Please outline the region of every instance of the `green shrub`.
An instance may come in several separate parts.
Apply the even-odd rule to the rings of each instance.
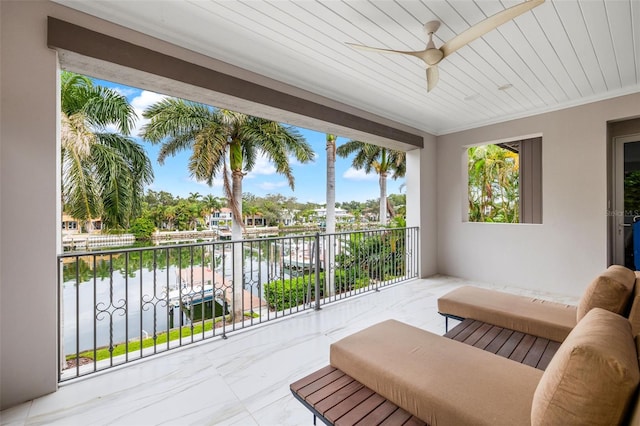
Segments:
[[[137,240],[149,240],[155,230],[155,226],[152,220],[145,218],[138,218],[134,220],[129,229],[129,232],[135,236]]]
[[[336,257],[336,262],[347,271],[357,270],[361,274],[375,280],[384,280],[388,277],[400,276],[404,274],[405,267],[404,262],[405,243],[404,230],[390,230],[382,234],[369,235],[365,233],[352,234],[345,250]]]
[[[338,269],[335,273],[335,280],[336,292],[339,293],[359,289],[365,287],[370,284],[370,279],[365,272],[357,268],[348,270]],[[321,282],[324,282],[324,277],[322,277]]]
[[[273,281],[265,286],[265,297],[270,309],[277,310],[282,310],[291,308],[315,300],[315,273],[311,273],[282,280]],[[340,293],[365,287],[370,284],[370,279],[365,272],[357,269],[347,270],[338,269],[335,273],[335,280],[336,292]],[[321,298],[325,293],[326,285],[325,272],[320,272],[320,284]]]
[[[303,304],[308,301],[309,286],[312,300],[315,296],[315,274],[305,274],[299,276],[270,282],[265,287],[265,297],[270,309],[279,311]]]

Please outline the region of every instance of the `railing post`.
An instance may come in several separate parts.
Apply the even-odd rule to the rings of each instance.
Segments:
[[[315,297],[315,310],[320,310],[320,250],[320,234],[316,231],[315,238]]]

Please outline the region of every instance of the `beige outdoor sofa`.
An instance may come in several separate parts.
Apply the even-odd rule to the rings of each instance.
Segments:
[[[562,304],[540,299],[522,296],[471,286],[463,286],[448,293],[438,299],[438,312],[448,318],[462,319],[470,318],[491,324],[556,341],[561,343],[591,307],[599,307],[629,317],[634,335],[640,333],[640,285],[634,285],[640,281],[640,275],[623,266],[613,265],[594,279],[585,291],[577,306]]]

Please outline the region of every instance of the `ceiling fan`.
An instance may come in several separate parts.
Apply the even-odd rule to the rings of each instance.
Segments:
[[[429,39],[426,48],[420,51],[403,51],[371,47],[350,43],[345,44],[355,48],[384,53],[394,53],[414,56],[424,61],[427,66],[426,72],[427,86],[427,91],[429,92],[434,89],[439,79],[438,64],[445,58],[469,43],[507,22],[543,3],[545,0],[526,0],[526,1],[497,13],[462,32],[447,42],[443,44],[440,48],[436,48],[433,39],[433,35],[438,29],[440,25],[440,21],[430,21],[424,24],[424,30]]]

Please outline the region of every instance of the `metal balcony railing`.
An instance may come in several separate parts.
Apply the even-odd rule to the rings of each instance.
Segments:
[[[68,380],[207,339],[226,338],[230,332],[310,309],[320,309],[322,305],[416,277],[418,273],[418,228],[395,228],[364,231],[231,241],[212,241],[199,243],[64,254],[59,256],[60,369],[59,381]]]

